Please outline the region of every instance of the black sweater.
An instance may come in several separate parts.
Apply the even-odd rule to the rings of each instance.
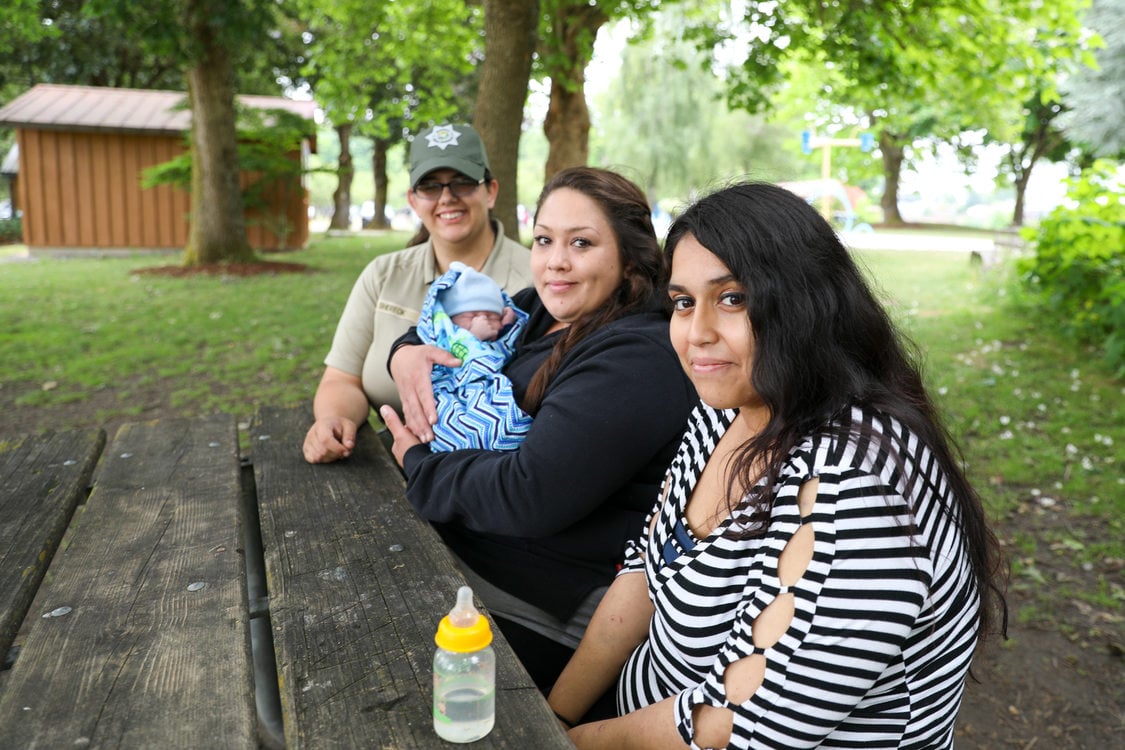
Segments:
[[[468,450],[432,454],[426,445],[412,447],[404,456],[408,499],[421,516],[432,522],[448,545],[477,573],[504,590],[566,620],[592,589],[609,584],[622,558],[625,541],[639,534],[644,517],[656,501],[661,481],[674,454],[696,396],[669,342],[667,320],[654,303],[650,312],[629,315],[592,333],[569,353],[550,384],[524,443],[514,452]],[[505,369],[521,405],[533,375],[561,335],[544,333],[554,321],[532,288],[517,293],[513,301],[531,316],[514,356]]]

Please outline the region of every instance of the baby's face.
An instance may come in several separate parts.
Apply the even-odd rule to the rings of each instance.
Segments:
[[[468,311],[456,314],[450,318],[453,323],[459,327],[467,330],[479,340],[488,341],[494,340],[498,335],[502,327],[501,315],[497,313],[488,311]]]

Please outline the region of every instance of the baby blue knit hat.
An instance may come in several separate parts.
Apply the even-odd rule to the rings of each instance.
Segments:
[[[460,275],[451,287],[438,293],[438,297],[447,315],[451,317],[460,313],[470,311],[486,311],[502,313],[504,308],[504,301],[500,286],[489,277],[460,262],[452,262],[449,269],[460,271]]]

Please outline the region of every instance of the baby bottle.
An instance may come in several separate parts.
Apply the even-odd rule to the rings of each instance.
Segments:
[[[437,646],[433,668],[434,693],[433,714],[435,732],[443,739],[458,743],[472,742],[488,735],[494,724],[495,696],[495,656],[491,646],[492,636],[488,621],[474,607],[471,587],[463,586],[458,591],[456,606],[440,622],[435,637]]]

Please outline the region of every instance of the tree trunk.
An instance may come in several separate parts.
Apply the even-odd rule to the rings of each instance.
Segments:
[[[561,7],[554,21],[555,31],[551,43],[557,48],[551,58],[561,60],[561,68],[548,71],[552,80],[549,106],[543,128],[550,146],[545,168],[545,182],[560,170],[573,166],[587,165],[590,118],[584,91],[584,73],[593,53],[593,42],[599,29],[607,20],[605,13],[596,5],[583,4],[576,7]]]
[[[218,41],[209,23],[209,14],[191,2],[187,17],[192,19],[191,34],[201,53],[186,76],[192,120],[190,133],[192,162],[191,223],[184,259],[185,265],[251,261],[255,257],[247,237],[242,202],[238,156],[233,67],[227,48]]]
[[[389,227],[386,217],[386,210],[388,194],[387,153],[389,140],[375,137],[373,151],[374,208],[374,216],[370,224],[371,228],[385,229]]]
[[[481,79],[473,114],[473,125],[480,134],[488,155],[492,173],[499,183],[500,188],[493,213],[503,222],[507,236],[519,240],[519,226],[517,218],[518,154],[524,107],[537,35],[538,17],[538,0],[483,0],[485,19],[485,57],[481,67]]]
[[[1031,174],[1031,167],[1020,172],[1015,181],[1015,187],[1016,195],[1011,226],[1020,227],[1024,224],[1025,202],[1026,191]]]
[[[340,147],[337,172],[338,183],[333,195],[333,213],[329,229],[346,230],[350,228],[351,190],[355,171],[350,150],[350,136],[353,126],[349,122],[335,125]]]
[[[1023,146],[1018,152],[1013,147],[1013,153],[1010,158],[1016,193],[1015,205],[1013,210],[1012,225],[1018,227],[1023,225],[1025,216],[1026,194],[1033,168],[1038,161],[1058,148],[1062,142],[1062,136],[1050,126],[1057,112],[1048,105],[1040,104],[1038,111],[1039,115],[1036,119],[1036,125],[1031,132],[1025,132]]]
[[[904,148],[897,137],[886,130],[882,130],[879,135],[880,148],[882,155],[885,180],[884,191],[880,201],[884,217],[884,224],[891,226],[900,226],[904,224],[898,206],[898,196],[902,164],[904,157]]]
[[[583,87],[574,92],[552,80],[550,100],[543,128],[549,142],[549,151],[545,166],[544,181],[548,180],[560,170],[574,166],[585,166],[588,161],[588,138],[590,126],[589,112],[586,101]]]

